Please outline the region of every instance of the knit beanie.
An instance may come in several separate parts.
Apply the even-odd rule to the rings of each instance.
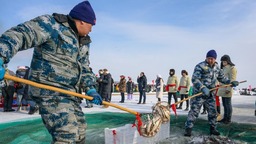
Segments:
[[[212,50],[208,51],[208,52],[206,56],[206,58],[209,57],[216,59],[217,58],[217,54],[215,50]]]
[[[96,24],[96,17],[94,11],[91,6],[89,2],[87,1],[88,0],[84,1],[78,4],[71,10],[69,14],[72,18],[80,20],[88,23],[94,25]]]

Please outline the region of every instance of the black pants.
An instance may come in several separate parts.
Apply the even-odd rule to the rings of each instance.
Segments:
[[[188,95],[186,94],[181,94],[180,97],[181,95],[181,100],[185,99],[183,98],[188,98]],[[189,100],[186,100],[186,108],[189,108]],[[181,102],[179,106],[180,107],[182,108],[183,102]]]
[[[140,93],[139,99],[139,103],[141,103],[143,97],[143,103],[146,103],[146,93],[147,92],[143,91],[138,92]]]
[[[222,97],[222,101],[224,110],[224,119],[229,120],[230,122],[232,114],[232,110],[231,97]]]
[[[124,92],[121,92],[121,102],[124,102],[125,96]]]
[[[175,104],[177,102],[177,98],[176,93],[174,93],[168,92],[168,104],[171,105],[171,101],[172,97],[172,95],[175,101]]]
[[[203,112],[206,112],[204,111],[208,112],[208,108],[207,108],[205,103],[203,103]]]
[[[4,98],[4,110],[10,110],[12,109],[13,97],[15,90],[14,86],[6,86],[2,88],[2,94]]]

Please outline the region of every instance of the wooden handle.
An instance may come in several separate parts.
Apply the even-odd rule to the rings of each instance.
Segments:
[[[85,95],[70,91],[66,90],[51,86],[43,84],[38,83],[28,80],[21,78],[15,77],[17,76],[13,76],[6,74],[5,74],[4,78],[10,80],[17,82],[23,83],[29,85],[40,88],[54,91],[59,92],[61,93],[70,95],[81,98],[84,98],[88,100],[92,100],[93,98],[87,95]],[[105,105],[111,106],[116,108],[130,113],[135,115],[139,115],[139,113],[133,110],[131,110],[127,108],[122,107],[118,105],[104,101],[102,101],[102,104]]]
[[[173,104],[176,105],[190,99],[203,94],[201,91],[200,93],[198,93],[189,97],[175,103]],[[215,90],[219,88],[231,86],[233,84],[225,84],[227,85],[223,85],[210,89],[210,91],[211,91]],[[242,81],[238,82],[240,83],[243,83],[248,81],[246,80]]]

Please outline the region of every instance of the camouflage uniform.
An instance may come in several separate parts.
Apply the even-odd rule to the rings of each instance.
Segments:
[[[223,71],[219,68],[218,64],[216,63],[211,67],[205,60],[197,65],[196,66],[192,77],[193,89],[193,93],[195,94],[200,93],[202,88],[206,86],[209,90],[210,89],[214,88],[217,81],[217,80],[225,84],[229,84],[230,82],[224,75]],[[211,91],[209,96],[202,95],[191,99],[191,109],[188,114],[187,120],[185,124],[186,129],[187,128],[192,128],[194,124],[195,119],[198,117],[202,104],[205,103],[208,108],[208,119],[210,126],[215,128],[216,126],[216,116],[215,101],[215,97],[213,91],[212,93]]]
[[[29,79],[36,82],[48,85],[75,92],[81,92],[80,88],[85,89],[93,88],[95,83],[95,77],[89,68],[89,48],[90,38],[89,36],[81,37],[78,36],[76,27],[74,21],[70,16],[58,14],[51,15],[43,15],[12,28],[1,35],[0,40],[0,56],[4,61],[4,63],[8,63],[13,56],[19,51],[25,50],[34,47],[34,51],[31,66],[31,71]],[[52,136],[54,143],[73,143],[85,140],[85,131],[86,127],[85,118],[81,108],[80,107],[81,100],[79,98],[64,94],[34,87],[29,87],[29,95],[36,101],[40,108],[39,111],[46,127]]]

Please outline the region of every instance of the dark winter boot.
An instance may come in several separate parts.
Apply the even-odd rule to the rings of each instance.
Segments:
[[[207,112],[205,110],[201,113],[202,115],[207,114]]]
[[[224,118],[219,121],[217,122],[223,123],[227,120]]]
[[[219,136],[220,134],[216,129],[216,128],[211,126],[210,129],[210,135],[214,135]]]
[[[186,127],[184,136],[190,137],[191,136],[192,128],[187,128]]]
[[[28,114],[32,115],[36,112],[38,111],[39,107],[37,106],[33,107],[30,107],[30,109],[28,113]]]
[[[224,123],[225,124],[230,124],[231,122],[231,118],[228,117]]]

